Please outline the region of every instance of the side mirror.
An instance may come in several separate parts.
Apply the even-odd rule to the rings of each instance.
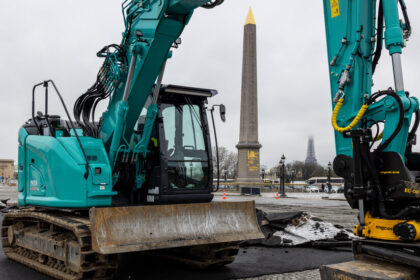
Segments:
[[[221,104],[219,108],[220,116],[222,121],[225,122],[226,120],[226,109],[225,105]]]
[[[172,47],[177,49],[178,47],[182,42],[181,38],[180,37],[178,38],[173,42]]]

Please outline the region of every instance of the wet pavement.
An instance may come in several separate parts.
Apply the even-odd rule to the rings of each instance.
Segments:
[[[348,261],[352,259],[352,252],[323,250],[308,248],[278,248],[250,247],[241,249],[234,263],[221,268],[206,271],[194,269],[162,259],[138,253],[120,255],[119,268],[117,279],[174,279],[193,280],[198,279],[202,280],[221,279],[243,279],[260,277],[266,275],[270,275],[270,278],[260,278],[263,279],[298,279],[299,274],[303,276],[308,274],[300,271],[305,271],[317,269],[320,265],[338,263]],[[5,280],[23,279],[38,280],[51,278],[6,258],[2,252],[0,252],[0,279]],[[288,278],[284,278],[281,275],[288,272]],[[318,276],[313,270],[310,274]],[[296,271],[301,272],[294,275]]]
[[[337,263],[352,260],[352,254],[349,250],[339,251],[323,250],[311,248],[280,248],[250,247],[241,249],[234,263],[219,269],[208,271],[203,271],[189,268],[179,264],[137,253],[120,255],[118,279],[208,279],[256,279],[260,280],[271,279],[320,279],[316,269],[321,265]],[[275,199],[275,193],[263,193],[262,197],[239,196],[234,193],[227,193],[226,199],[222,199],[221,192],[215,196],[215,201],[232,201],[255,200],[256,206],[266,212],[304,211],[334,224],[339,224],[350,229],[357,221],[357,211],[350,209],[342,194],[302,193],[290,193],[287,198]],[[50,278],[8,259],[0,251],[0,279],[4,280],[13,279],[27,279],[34,280]],[[16,187],[0,186],[0,200],[8,198],[16,200]]]

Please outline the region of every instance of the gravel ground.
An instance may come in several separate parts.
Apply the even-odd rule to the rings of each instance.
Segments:
[[[0,184],[0,200],[9,199],[13,200],[17,200],[17,187],[15,186],[10,186],[2,184]]]
[[[222,193],[217,193],[216,196],[215,201],[234,201],[255,200],[256,207],[268,213],[273,212],[304,211],[312,215],[320,218],[327,222],[340,225],[348,229],[352,229],[358,223],[357,216],[358,211],[350,208],[347,203],[343,194],[306,193],[289,193],[287,198],[275,199],[275,193],[263,193],[261,197],[249,196],[242,196],[232,193],[226,193],[226,199],[222,200]]]
[[[248,278],[245,280],[319,280],[321,279],[318,268],[314,270],[309,270],[300,272],[288,273],[273,275],[267,275],[259,277],[253,278]]]

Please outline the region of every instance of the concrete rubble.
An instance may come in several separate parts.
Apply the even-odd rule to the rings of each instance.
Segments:
[[[261,229],[264,234],[265,238],[260,240],[253,240],[242,243],[244,246],[261,245],[271,247],[291,247],[295,246],[316,247],[350,247],[352,239],[356,238],[354,234],[349,230],[345,229],[341,226],[326,222],[318,218],[301,211],[277,213],[272,213],[268,214],[261,210],[257,209],[257,216]]]
[[[2,213],[6,213],[11,209],[17,208],[17,201],[10,201],[10,199],[3,199],[5,200],[0,200],[0,212]]]

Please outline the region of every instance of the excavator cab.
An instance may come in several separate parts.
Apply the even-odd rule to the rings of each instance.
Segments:
[[[212,200],[213,176],[212,157],[210,137],[206,113],[207,98],[216,95],[217,91],[211,90],[167,85],[162,88],[158,104],[159,111],[156,126],[158,144],[156,157],[151,168],[151,175],[146,185],[147,193],[146,202],[153,203],[208,202]]]
[[[115,188],[119,194],[113,198],[113,204],[117,206],[123,205],[189,203],[211,202],[213,195],[213,171],[210,135],[206,112],[207,99],[217,94],[216,90],[170,85],[163,85],[160,90],[158,102],[158,115],[155,122],[149,147],[149,153],[146,159],[144,168],[146,176],[146,180],[140,190],[126,187],[129,185],[135,185],[135,178],[131,175],[136,172],[127,172],[133,164],[126,164],[123,160],[119,159],[115,170],[121,174],[120,179]],[[150,103],[149,99],[140,115],[135,132],[136,138],[140,139],[143,133],[146,120],[147,108]]]

